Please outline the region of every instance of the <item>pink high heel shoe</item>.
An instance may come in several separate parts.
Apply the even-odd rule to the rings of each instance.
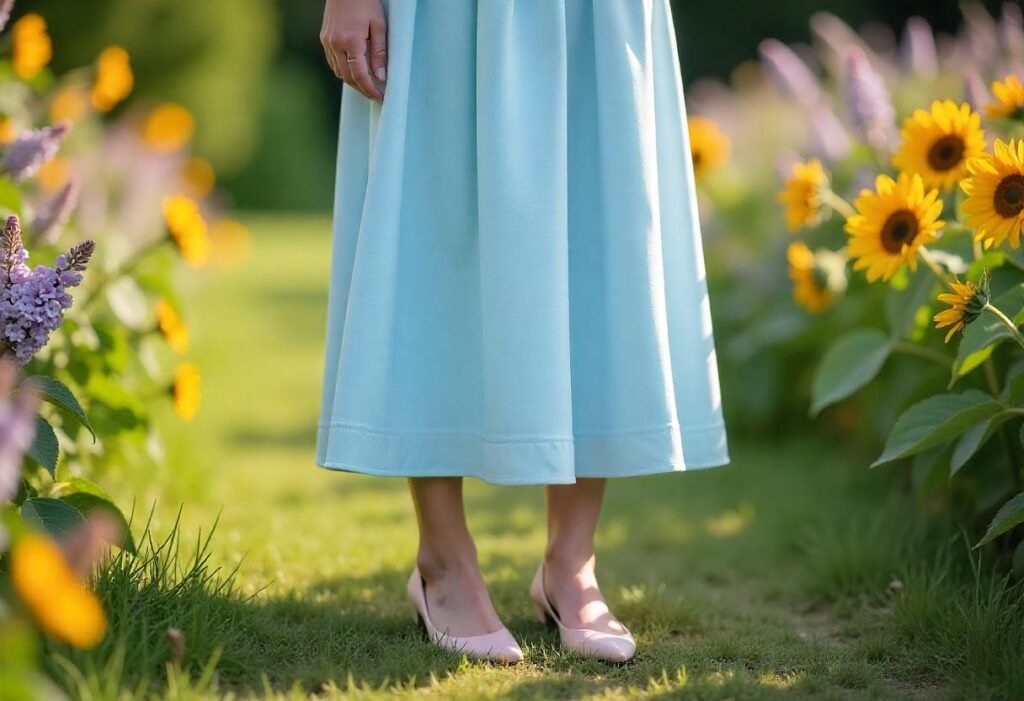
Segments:
[[[424,581],[417,567],[408,579],[407,592],[415,611],[414,618],[424,631],[431,642],[446,650],[465,655],[471,658],[510,664],[523,660],[523,652],[511,633],[504,626],[498,631],[481,635],[465,637],[453,636],[435,627],[429,616]]]
[[[636,653],[636,641],[628,630],[621,634],[610,633],[584,628],[569,628],[563,624],[547,596],[544,588],[543,563],[541,563],[532,582],[530,591],[539,620],[553,626],[557,627],[562,647],[587,657],[591,657],[608,662],[622,663],[631,659]]]

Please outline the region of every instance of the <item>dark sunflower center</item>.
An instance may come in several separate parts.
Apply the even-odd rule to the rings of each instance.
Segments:
[[[997,187],[994,196],[994,208],[1002,218],[1015,218],[1024,210],[1024,176],[1015,173],[1004,178]]]
[[[934,143],[928,153],[928,163],[935,171],[946,171],[954,169],[961,164],[965,150],[965,144],[961,137],[954,135],[948,135],[941,138]]]
[[[919,227],[918,220],[915,214],[909,210],[900,210],[889,216],[881,231],[881,242],[886,251],[892,254],[897,254],[901,252],[904,245],[912,242],[918,233]]]

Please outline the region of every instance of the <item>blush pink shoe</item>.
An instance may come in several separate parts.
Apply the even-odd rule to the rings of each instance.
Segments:
[[[415,611],[414,618],[424,631],[431,642],[446,650],[465,655],[471,658],[511,664],[521,661],[524,656],[520,647],[507,628],[503,627],[497,631],[481,635],[465,637],[453,636],[435,627],[430,618],[426,599],[425,584],[419,570],[415,567],[408,581],[407,592]]]
[[[563,624],[547,596],[544,587],[543,562],[539,567],[532,582],[530,592],[535,605],[538,618],[543,622],[557,627],[562,647],[587,657],[591,657],[608,662],[623,663],[629,661],[636,653],[636,641],[628,630],[621,634],[610,633],[584,628],[568,628]]]

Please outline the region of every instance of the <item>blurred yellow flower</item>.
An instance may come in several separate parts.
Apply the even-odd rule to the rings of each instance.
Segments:
[[[94,108],[102,112],[107,112],[128,96],[133,88],[134,79],[129,56],[126,50],[119,46],[111,46],[102,51],[97,61],[96,77],[91,89],[91,102]]]
[[[80,648],[92,648],[103,638],[106,628],[106,618],[99,600],[78,578],[65,559],[58,545],[47,537],[33,533],[18,539],[11,552],[10,575],[14,589],[47,632]]]
[[[13,68],[16,75],[23,80],[30,80],[40,73],[52,58],[52,44],[44,18],[36,13],[28,13],[18,20],[12,27],[13,50]]]
[[[66,86],[57,91],[50,104],[50,118],[52,122],[65,121],[75,122],[88,112],[89,100],[86,90],[79,86]]]
[[[937,300],[951,306],[933,316],[933,320],[937,329],[950,327],[944,341],[948,343],[955,333],[962,330],[978,318],[989,301],[988,297],[987,284],[983,284],[981,288],[969,281],[962,283],[956,281],[949,283],[954,292],[937,295]]]
[[[169,346],[177,353],[182,354],[188,352],[189,342],[189,334],[188,329],[181,317],[172,305],[164,299],[159,299],[156,304],[155,311],[158,327]]]
[[[778,194],[777,200],[785,205],[785,216],[790,231],[794,232],[805,226],[813,226],[820,222],[823,212],[821,193],[824,189],[829,187],[828,177],[820,161],[815,158],[806,163],[797,163],[793,165],[791,178],[786,179],[784,190]]]
[[[994,144],[994,154],[985,153],[969,162],[968,167],[971,175],[962,182],[961,187],[968,196],[963,204],[963,210],[967,216],[966,226],[975,230],[975,240],[983,243],[986,249],[1000,245],[1009,238],[1010,248],[1019,248],[1024,218],[1024,140],[1011,140],[1007,143],[997,139]]]
[[[793,283],[793,298],[802,307],[812,313],[819,313],[825,310],[834,300],[834,295],[829,288],[827,274],[817,263],[815,254],[802,242],[792,242],[787,248],[787,257],[789,264],[789,275]]]
[[[731,151],[731,143],[729,139],[713,120],[693,115],[688,121],[689,140],[694,170],[696,177],[700,177],[727,162]]]
[[[42,189],[48,192],[55,192],[65,185],[69,179],[70,171],[70,167],[66,158],[61,156],[57,156],[41,165],[36,177],[38,183]]]
[[[894,166],[906,173],[921,176],[927,188],[949,189],[967,175],[966,161],[982,154],[986,145],[984,132],[981,127],[981,116],[965,103],[959,105],[951,100],[933,102],[929,111],[919,109],[906,119],[901,133],[902,141],[901,147],[893,159]]]
[[[17,138],[18,132],[14,120],[7,116],[2,116],[0,119],[0,144],[8,144],[12,142]]]
[[[213,224],[210,233],[213,247],[212,254],[214,262],[223,267],[229,267],[241,264],[248,258],[251,250],[251,235],[247,227],[234,219],[222,219]]]
[[[212,165],[205,159],[197,157],[190,157],[183,168],[182,174],[183,178],[195,195],[200,198],[204,197],[212,191],[216,178]]]
[[[997,101],[986,106],[986,116],[991,119],[1024,119],[1024,85],[1016,75],[1009,75],[1002,81],[993,82],[992,89]]]
[[[205,266],[209,258],[211,245],[207,224],[199,210],[198,204],[193,199],[183,195],[165,196],[163,203],[163,214],[170,234],[186,261],[191,267],[198,268]]]
[[[849,254],[856,259],[853,266],[855,270],[866,269],[867,281],[872,282],[880,278],[888,281],[905,262],[912,270],[916,270],[917,257],[920,247],[936,239],[936,235],[945,223],[939,219],[943,206],[938,190],[925,191],[921,176],[902,173],[896,181],[885,175],[878,176],[875,191],[863,190],[855,202],[856,214],[848,218],[845,229],[850,236]]]
[[[201,400],[201,380],[198,368],[194,363],[188,362],[180,364],[175,372],[174,380],[172,388],[173,402],[174,409],[180,418],[186,421],[191,421],[197,413]]]
[[[172,103],[166,103],[155,108],[147,115],[143,128],[143,137],[147,144],[155,150],[164,153],[170,153],[182,149],[192,137],[194,130],[194,120],[192,115],[187,109],[180,105]]]

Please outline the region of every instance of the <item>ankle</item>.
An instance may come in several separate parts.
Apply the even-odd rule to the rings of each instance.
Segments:
[[[454,547],[434,548],[421,544],[417,556],[417,567],[426,582],[435,582],[456,575],[474,573],[478,571],[478,562],[475,548],[471,543],[460,547]]]
[[[545,553],[544,560],[544,568],[548,581],[553,579],[576,578],[589,571],[593,571],[595,564],[595,555],[592,548],[577,548],[573,549],[549,547]]]

